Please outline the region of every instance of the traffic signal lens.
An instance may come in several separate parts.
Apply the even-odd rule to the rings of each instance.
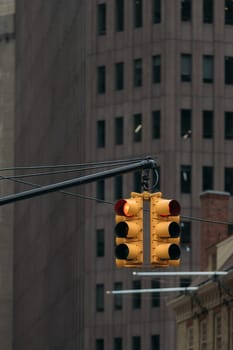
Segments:
[[[175,216],[179,215],[180,211],[180,203],[179,205],[178,201],[174,200],[171,200],[169,203],[169,208],[170,214],[171,216]]]
[[[122,244],[118,245],[115,249],[115,255],[117,259],[121,259],[125,260],[128,257],[129,253],[129,249],[127,245],[125,244]]]
[[[169,247],[169,248],[168,252],[171,260],[175,260],[179,259],[180,255],[180,250],[179,246],[175,244],[171,244]]]
[[[169,225],[169,229],[168,227],[170,237],[173,238],[175,238],[179,237],[180,233],[180,226],[177,224],[179,223],[173,222],[172,221]]]
[[[119,222],[115,227],[115,233],[117,237],[121,237],[123,238],[127,237],[128,232],[129,228],[128,224],[125,222]]]
[[[116,202],[115,207],[114,206],[115,211],[118,215],[125,216],[129,217],[133,215],[129,214],[130,205],[129,204],[125,199],[120,199],[120,200]]]

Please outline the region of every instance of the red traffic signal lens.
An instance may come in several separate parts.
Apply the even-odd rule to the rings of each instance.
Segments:
[[[175,216],[179,215],[180,211],[180,206],[179,202],[175,200],[171,200],[169,203],[169,208],[170,214],[171,216]]]
[[[133,215],[129,215],[129,208],[130,206],[126,199],[120,199],[120,200],[116,202],[114,209],[117,214],[123,216],[127,216],[129,217]]]

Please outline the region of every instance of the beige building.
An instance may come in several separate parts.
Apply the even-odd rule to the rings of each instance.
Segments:
[[[14,1],[10,0],[0,0],[0,171],[0,195],[1,197],[7,194],[14,192],[14,185],[9,181],[3,179],[4,176],[12,175],[12,172],[1,171],[4,168],[10,168],[14,166],[14,96],[15,60],[15,38],[14,15],[15,14]],[[4,350],[12,350],[12,334],[13,312],[13,243],[14,211],[12,206],[8,207],[0,207],[0,273],[0,348]]]

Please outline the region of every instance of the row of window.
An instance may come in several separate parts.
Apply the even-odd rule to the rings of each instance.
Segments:
[[[115,24],[115,31],[120,32],[124,31],[125,25],[125,0],[115,0],[114,14]],[[105,2],[97,5],[97,35],[107,35],[107,5]],[[143,27],[143,0],[132,0],[133,22],[134,28],[139,28]],[[202,5],[202,11],[203,23],[213,23],[214,19],[214,0],[203,0]],[[192,0],[180,0],[180,17],[181,21],[187,22],[192,20]],[[151,16],[152,24],[157,24],[161,22],[162,18],[162,13],[161,0],[151,0]],[[222,9],[225,13],[225,25],[233,25],[233,7],[232,0],[225,0],[225,5],[223,9]],[[147,2],[148,0],[144,1]]]
[[[181,109],[180,126],[180,136],[185,139],[192,137],[192,110],[188,109]],[[207,110],[202,112],[202,137],[208,139],[212,139],[214,136],[214,115],[213,111]],[[143,117],[141,113],[137,113],[133,115],[131,130],[132,138],[133,142],[142,142]],[[114,141],[115,145],[124,145],[124,117],[120,116],[115,118],[114,123]],[[106,144],[106,121],[104,119],[96,121],[96,142],[97,148],[105,148]],[[161,111],[153,111],[151,115],[151,139],[160,139],[161,135]],[[233,140],[233,112],[224,112],[224,134],[225,140]],[[127,138],[129,141],[129,134],[127,131]]]
[[[193,73],[192,54],[181,54],[180,77],[182,82],[191,82]],[[210,55],[203,55],[203,60],[202,79],[203,83],[209,84],[214,82],[214,56]],[[114,77],[114,89],[117,91],[123,90],[125,83],[125,66],[124,62],[115,62]],[[143,61],[141,58],[133,59],[133,68],[132,66],[133,74],[133,87],[143,87]],[[161,83],[161,55],[153,55],[151,63],[151,78],[153,84]],[[233,57],[229,56],[224,56],[224,75],[225,79],[224,81],[226,85],[233,85]],[[106,65],[102,65],[97,67],[97,93],[102,94],[106,93]]]
[[[184,194],[192,194],[192,165],[180,165],[180,192]],[[210,190],[214,190],[214,166],[202,166],[202,191]],[[224,167],[224,191],[228,192],[233,195],[233,167]],[[114,199],[118,199],[123,197],[123,177],[120,175],[114,178]],[[105,201],[105,180],[99,180],[96,184],[96,196],[98,201]],[[133,190],[137,192],[141,192],[141,173],[139,172],[133,174],[133,179],[132,184]],[[160,186],[158,183],[158,189]]]
[[[123,342],[123,338],[119,337],[114,338],[113,341],[113,349],[111,346],[111,349],[116,350],[121,350],[125,349],[130,350],[130,349],[135,350],[140,350],[142,349],[141,338],[140,336],[132,336],[131,342],[131,346],[129,349],[128,342]],[[158,335],[153,335],[152,334],[150,344],[151,342],[150,349],[151,350],[160,350],[160,336]],[[96,339],[96,345],[95,350],[101,350],[110,349],[109,347],[105,347],[105,343],[103,338],[100,338]]]

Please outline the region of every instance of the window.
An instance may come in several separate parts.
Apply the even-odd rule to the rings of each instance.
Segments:
[[[189,286],[190,286],[191,282],[191,278],[180,278],[180,287],[184,287],[185,288]]]
[[[97,148],[104,148],[105,146],[105,121],[103,120],[98,120],[97,123]]]
[[[225,0],[225,24],[228,25],[233,25],[233,4],[232,0]]]
[[[160,137],[160,111],[153,111],[152,114],[152,139],[159,139]]]
[[[206,23],[213,23],[213,8],[214,10],[213,4],[213,0],[203,0],[203,22]]]
[[[185,140],[186,139],[191,137],[192,128],[191,127],[191,110],[189,109],[182,109],[181,112],[181,138],[182,136]]]
[[[115,176],[114,180],[115,182],[114,191],[115,189],[114,193],[115,191],[114,195],[115,193],[115,199],[121,199],[123,196],[123,179],[122,175],[117,175],[119,176]]]
[[[153,83],[160,83],[161,81],[161,62],[160,55],[157,55],[152,57],[152,65],[153,79]]]
[[[105,66],[99,66],[97,69],[97,91],[100,95],[101,94],[105,93],[106,89],[106,70]]]
[[[97,11],[97,29],[98,35],[105,35],[106,33],[106,4],[104,3],[100,3],[102,4],[98,4]]]
[[[104,284],[97,284],[96,287],[96,311],[99,312],[103,312],[104,310]]]
[[[132,305],[133,309],[137,309],[141,308],[141,294],[139,293],[134,293],[136,294],[132,294]],[[132,283],[133,290],[134,289],[141,289],[141,281],[139,280],[134,280]]]
[[[122,342],[122,338],[118,337],[116,338],[114,338],[114,350],[122,350],[123,349]]]
[[[190,350],[194,350],[194,335],[193,326],[189,326],[187,329],[187,349]]]
[[[207,323],[206,319],[204,319],[200,321],[200,350],[206,350],[207,348]]]
[[[120,62],[115,64],[115,89],[118,90],[122,90],[124,87],[124,63],[122,62]]]
[[[185,247],[187,248],[191,246],[192,239],[191,228],[191,222],[186,221],[182,221],[181,224],[181,231],[180,240],[181,246]]]
[[[105,181],[103,180],[98,180],[96,184],[97,188],[97,200],[101,201],[105,200]]]
[[[203,138],[212,138],[213,136],[213,111],[203,111]]]
[[[216,313],[214,317],[214,349],[223,350],[222,343],[222,318],[220,313]]]
[[[191,0],[181,0],[181,20],[184,21],[189,21],[191,20],[192,12],[192,4]]]
[[[134,87],[141,87],[142,85],[142,59],[135,59],[133,63],[133,71],[134,83]]]
[[[225,190],[226,192],[230,192],[231,195],[233,195],[233,168],[227,168],[229,167],[225,168]]]
[[[212,190],[213,188],[213,173],[214,175],[213,167],[211,166],[203,166],[202,171],[202,190],[204,191],[208,190]]]
[[[225,112],[225,139],[230,140],[232,140],[233,138],[233,112]]]
[[[225,84],[229,84],[232,85],[233,83],[233,57],[226,56],[225,59]]]
[[[192,56],[189,54],[182,54],[181,57],[181,81],[186,82],[191,82],[192,78]]]
[[[191,166],[187,165],[181,165],[181,177],[180,181],[181,185],[181,193],[191,193]]]
[[[103,257],[105,253],[105,248],[104,233],[104,229],[97,229],[96,232],[96,256],[99,257]]]
[[[151,295],[151,307],[159,307],[160,305],[160,293],[156,292],[152,292]],[[156,279],[152,279],[151,282],[151,287],[152,289],[156,289],[160,288],[160,280]]]
[[[133,187],[135,192],[139,192],[140,194],[141,190],[141,186],[142,188],[141,181],[141,172],[139,171],[135,172],[133,174]]]
[[[161,22],[161,0],[153,0],[152,3],[152,9],[153,23],[156,24]]]
[[[135,28],[139,28],[142,27],[143,23],[143,15],[142,0],[133,0],[134,4],[134,26]]]
[[[160,350],[160,335],[152,335],[151,338],[151,350]]]
[[[204,55],[203,58],[203,82],[206,83],[213,83],[214,79],[214,71],[213,56],[209,55]]]
[[[132,350],[141,350],[141,337],[139,336],[133,336],[132,339]]]
[[[120,32],[124,30],[124,0],[115,0],[115,30],[118,32]]]
[[[142,140],[142,114],[134,114],[133,119],[133,141],[136,142],[141,142]]]
[[[118,145],[122,145],[124,140],[124,121],[123,117],[116,117],[115,120],[115,144]]]
[[[123,298],[122,294],[115,294],[114,297],[114,310],[122,310],[123,304]],[[123,289],[123,285],[122,282],[115,282],[114,285],[114,290],[121,290]]]
[[[96,339],[96,350],[104,350],[104,339]]]

